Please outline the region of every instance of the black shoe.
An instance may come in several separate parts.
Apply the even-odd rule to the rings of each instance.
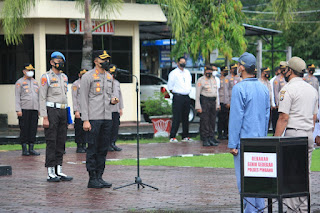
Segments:
[[[113,145],[111,145],[115,152],[116,151],[122,151],[122,148],[117,147],[114,143]]]
[[[218,146],[219,143],[221,143],[214,138],[216,137],[210,137],[209,140],[209,144],[212,146]]]
[[[30,155],[38,156],[41,154],[37,152],[34,150],[34,144],[30,143],[29,146],[29,151]]]
[[[27,148],[27,147],[26,143],[23,143],[22,146],[22,155],[25,156],[29,156],[30,154]]]
[[[111,146],[109,146],[108,149],[108,151],[112,152],[115,151],[113,147]]]
[[[210,146],[209,139],[210,138],[203,138],[203,146]]]
[[[85,151],[82,146],[82,144],[78,143],[77,142],[77,146],[76,153],[85,153]]]
[[[56,176],[60,178],[61,181],[69,181],[73,180],[73,177],[69,176],[65,175],[67,174],[62,173],[62,167],[61,165],[57,165],[55,168],[56,174]]]
[[[112,186],[112,184],[107,182],[102,179],[102,175],[103,173],[99,171],[97,173],[97,179],[103,186],[103,188],[111,188]]]
[[[94,171],[89,171],[89,179],[87,188],[104,188],[102,184],[98,181],[96,174],[96,172]]]
[[[87,143],[82,143],[81,146],[84,151],[85,153],[87,149],[86,144]]]
[[[222,140],[223,140],[223,136],[219,134],[217,139]]]

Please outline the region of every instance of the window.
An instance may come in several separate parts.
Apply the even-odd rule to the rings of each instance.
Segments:
[[[0,35],[0,84],[14,84],[19,78],[23,76],[22,70],[24,63],[32,63],[34,66],[34,40],[33,35],[24,35],[21,44],[17,45],[6,45],[3,35]],[[37,68],[36,68],[35,72],[37,72]]]
[[[83,37],[83,35],[46,35],[47,53],[47,70],[49,70],[51,66],[49,62],[50,57],[51,53],[55,51],[59,51],[63,53],[66,58],[66,62],[64,71],[68,76],[70,84],[78,78],[78,74],[81,69]],[[121,69],[125,69],[132,73],[132,37],[119,37],[107,35],[93,35],[93,50],[97,50],[106,49],[111,57],[111,62]],[[118,80],[122,83],[132,83],[132,76],[119,75]]]

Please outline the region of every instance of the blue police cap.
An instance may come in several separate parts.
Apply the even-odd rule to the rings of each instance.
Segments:
[[[65,60],[66,62],[65,57],[61,52],[56,51],[51,54],[51,58],[59,58],[64,60],[64,62]]]
[[[254,55],[250,53],[246,52],[242,54],[236,61],[237,61],[242,65],[247,68],[251,68],[253,65],[255,68],[256,63],[256,59]]]

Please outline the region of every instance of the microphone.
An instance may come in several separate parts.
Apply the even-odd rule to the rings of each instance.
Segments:
[[[130,72],[129,71],[124,69],[116,68],[116,72],[125,73],[126,74],[130,74]]]
[[[118,68],[115,66],[117,65],[111,64],[109,66],[109,72],[112,73],[116,72],[119,73],[125,74],[129,74],[131,73],[127,70]]]

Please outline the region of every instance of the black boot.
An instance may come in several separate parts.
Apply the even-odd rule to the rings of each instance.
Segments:
[[[84,150],[85,153],[87,149],[86,144],[87,143],[82,143],[81,145],[83,150]]]
[[[222,132],[219,132],[218,135],[218,139],[220,140],[224,139],[223,138]]]
[[[216,140],[214,136],[208,138],[210,139],[208,140],[210,145],[213,146],[218,146],[218,145],[220,142]]]
[[[97,176],[97,180],[103,185],[103,188],[109,188],[113,185],[112,184],[107,182],[102,179],[103,172],[102,171],[98,171],[96,172]]]
[[[22,155],[25,156],[29,156],[30,154],[27,148],[27,147],[26,143],[23,143],[22,146]]]
[[[112,152],[115,151],[112,146],[113,145],[109,145],[108,150],[108,151]]]
[[[83,148],[81,143],[77,143],[77,146],[76,153],[85,153],[85,150]]]
[[[38,156],[41,154],[37,152],[34,150],[34,144],[30,143],[29,146],[29,151],[30,155]]]
[[[203,146],[210,146],[209,139],[210,138],[204,137],[203,138],[202,142],[203,140]]]
[[[116,151],[122,151],[122,148],[117,147],[114,142],[112,145],[111,145],[115,152]]]
[[[60,179],[62,181],[70,181],[74,178],[70,176],[65,175],[67,174],[62,173],[62,167],[61,165],[57,165],[55,168],[56,174]]]
[[[103,188],[103,185],[99,182],[97,178],[96,173],[95,171],[89,171],[89,180],[87,188]]]

